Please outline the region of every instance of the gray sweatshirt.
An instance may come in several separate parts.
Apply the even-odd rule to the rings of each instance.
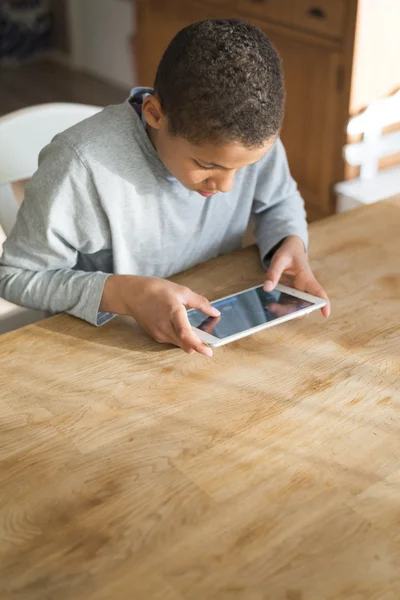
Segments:
[[[65,311],[98,326],[113,316],[98,311],[106,278],[112,273],[167,277],[205,261],[239,248],[251,214],[262,262],[274,246],[289,235],[298,235],[307,245],[307,228],[303,202],[290,175],[284,149],[279,139],[262,161],[238,171],[232,191],[206,198],[188,190],[172,177],[160,160],[135,109],[128,101],[108,108],[58,135],[40,154],[39,168],[26,188],[25,199],[19,212],[16,224],[4,245],[0,268],[0,296],[13,303],[54,313]]]

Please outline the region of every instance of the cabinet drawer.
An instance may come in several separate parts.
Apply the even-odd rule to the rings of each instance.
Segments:
[[[345,23],[346,0],[238,0],[238,11],[244,15],[254,16],[263,19],[270,19],[288,26],[310,31],[319,34],[337,38],[343,35]]]
[[[222,9],[229,11],[223,16],[228,17],[232,17],[232,14],[235,13],[236,5],[235,0],[202,0],[202,4],[203,6],[208,4],[209,6],[217,8],[224,8]]]
[[[293,4],[292,24],[304,29],[332,37],[340,37],[344,34],[346,6],[344,0],[310,0],[295,0]]]
[[[225,9],[230,9],[235,10],[235,0],[204,0],[204,3],[211,5],[214,5],[218,7],[222,7]]]
[[[293,9],[294,0],[238,0],[237,4],[239,12],[245,15],[249,15],[264,19],[271,19],[286,24],[292,24],[294,10]]]

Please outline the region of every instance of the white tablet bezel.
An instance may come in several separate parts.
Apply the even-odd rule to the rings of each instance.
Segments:
[[[276,318],[272,321],[264,323],[255,327],[245,330],[224,338],[218,338],[193,326],[192,329],[201,340],[208,345],[214,347],[218,347],[242,338],[265,329],[307,314],[316,310],[321,309],[326,305],[326,301],[323,299],[280,284],[278,284],[275,289],[282,292],[289,294],[303,300],[313,303],[312,306],[306,307],[284,316]],[[259,284],[250,288],[241,291],[212,301],[212,303],[221,301],[247,292],[263,286]],[[191,308],[188,313],[193,312]]]

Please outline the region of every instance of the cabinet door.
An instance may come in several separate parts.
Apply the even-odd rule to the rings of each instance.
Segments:
[[[137,28],[137,33],[134,40],[133,47],[138,78],[138,85],[153,86],[157,67],[164,51],[173,37],[183,28],[194,22],[207,18],[216,18],[228,15],[232,17],[234,0],[215,0],[202,4],[188,2],[184,0],[136,0]]]
[[[268,31],[265,25],[264,30],[274,43],[282,58],[287,95],[284,125],[282,133],[282,139],[286,149],[292,174],[298,183],[306,203],[310,220],[331,214],[334,210],[332,192],[332,187],[337,180],[338,153],[342,153],[340,145],[343,135],[338,126],[339,109],[343,101],[342,92],[339,88],[342,56],[325,46]]]

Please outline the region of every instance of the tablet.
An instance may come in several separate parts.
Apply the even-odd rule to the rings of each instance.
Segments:
[[[243,291],[212,302],[213,306],[221,312],[221,317],[209,317],[197,309],[188,309],[188,317],[194,331],[202,341],[211,346],[217,347],[278,324],[309,313],[322,308],[326,305],[326,301],[322,299],[279,284],[272,292],[266,292],[261,285]]]

